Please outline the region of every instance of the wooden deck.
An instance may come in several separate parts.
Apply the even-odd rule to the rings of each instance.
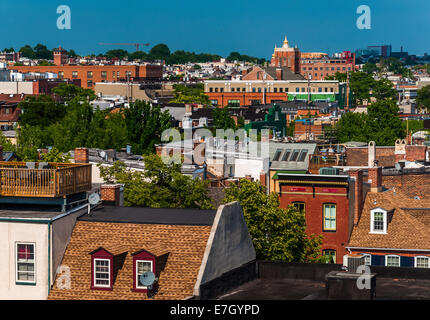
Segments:
[[[91,164],[58,163],[50,163],[42,169],[38,169],[40,163],[35,163],[35,169],[29,169],[25,162],[0,162],[0,196],[31,197],[59,197],[67,195],[91,190]]]

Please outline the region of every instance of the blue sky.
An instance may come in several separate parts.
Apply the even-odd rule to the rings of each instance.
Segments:
[[[115,47],[99,46],[99,42],[140,42],[153,44],[166,43],[172,51],[181,49],[189,51],[215,53],[226,57],[232,50],[255,56],[269,58],[272,54],[275,43],[280,46],[286,33],[291,46],[297,44],[301,51],[319,51],[331,53],[344,50],[353,50],[371,45],[384,44],[392,44],[394,51],[400,51],[401,45],[411,53],[422,54],[430,51],[430,0],[279,0],[266,1],[220,0],[216,1],[178,0],[151,1],[143,0],[57,0],[45,0],[41,1],[27,0],[1,0],[0,7],[2,11],[0,22],[0,49],[11,47],[18,49],[25,44],[34,45],[41,42],[51,48],[61,45],[67,49],[75,49],[79,54],[100,53]],[[360,30],[356,28],[357,7],[364,4],[371,8],[372,26],[371,30]],[[56,10],[59,5],[67,5],[71,8],[72,30],[57,30],[56,23],[58,16]],[[134,47],[120,47],[129,50]]]

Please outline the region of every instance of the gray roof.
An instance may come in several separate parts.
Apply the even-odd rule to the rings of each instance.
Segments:
[[[185,107],[176,107],[168,106],[161,108],[162,113],[163,112],[167,110],[174,119],[177,120],[182,121],[183,118],[185,114]]]
[[[305,78],[300,74],[293,73],[290,68],[286,67],[272,67],[268,66],[270,67],[265,67],[263,68],[269,75],[275,79],[276,79],[276,70],[277,69],[281,68],[282,70],[282,79],[277,79],[278,80],[305,80]]]
[[[150,224],[185,225],[212,226],[217,210],[182,209],[170,208],[157,208],[135,207],[102,206],[101,206],[91,211],[90,215],[84,215],[77,220],[84,221],[102,222],[125,223]]]
[[[310,144],[304,143],[283,143],[275,142],[270,144],[270,170],[308,170],[309,164],[309,156],[315,153],[317,146],[318,145],[314,143]]]

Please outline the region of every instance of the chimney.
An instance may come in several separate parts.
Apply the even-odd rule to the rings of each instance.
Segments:
[[[397,163],[402,160],[406,160],[406,141],[404,138],[403,140],[397,139],[395,143],[395,163]]]
[[[382,167],[376,167],[374,168],[369,168],[368,171],[368,181],[371,185],[371,189],[370,191],[374,193],[381,192],[382,190]]]
[[[263,169],[260,173],[260,184],[263,186],[267,187],[267,183],[266,179],[267,181],[266,173]]]
[[[277,68],[276,71],[276,80],[282,80],[283,71],[282,68]]]
[[[122,206],[121,184],[105,184],[101,186],[101,199],[103,202],[103,204],[111,205],[116,206]]]
[[[368,147],[368,167],[370,168],[374,167],[374,165],[376,158],[376,145],[374,141],[370,141]]]
[[[75,163],[89,163],[89,157],[88,148],[76,148],[74,151],[74,157]]]
[[[354,225],[357,225],[360,217],[363,205],[363,174],[362,170],[358,169],[360,170],[349,171],[349,175],[350,179],[354,181],[354,202],[353,206],[354,210],[353,215],[354,213]]]

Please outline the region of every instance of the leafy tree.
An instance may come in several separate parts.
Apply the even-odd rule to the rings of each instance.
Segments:
[[[46,46],[41,44],[37,44],[34,48],[35,58],[38,59],[52,60],[53,58],[53,52],[46,47]]]
[[[169,102],[174,103],[197,103],[201,104],[210,105],[211,104],[208,96],[204,93],[204,89],[203,84],[198,84],[194,86],[187,86],[180,84],[173,84],[174,92],[174,99]]]
[[[380,70],[376,64],[374,63],[367,62],[363,67],[363,72],[368,73],[366,74],[371,74],[371,75],[376,72],[380,71]]]
[[[398,116],[399,109],[395,101],[389,100],[380,100],[368,106],[368,115],[369,119],[368,124],[371,135],[371,140],[375,141],[377,145],[394,145],[395,141],[399,138],[401,139],[405,137],[405,133],[402,128],[402,120]]]
[[[397,92],[393,87],[393,83],[390,81],[386,79],[382,79],[378,81],[374,81],[373,85],[372,86],[372,97],[374,97],[379,100],[388,99],[390,99],[395,100],[397,96]]]
[[[19,107],[22,111],[19,122],[21,126],[29,125],[34,126],[46,127],[60,119],[65,115],[65,108],[61,105],[56,102],[50,96],[44,95],[37,96],[28,96],[24,101],[20,102]]]
[[[244,179],[240,181],[240,187],[235,185],[226,189],[224,203],[235,201],[239,201],[243,209],[245,218],[257,255],[257,259],[268,260],[274,260],[292,262],[314,262],[319,261],[320,252],[320,248],[322,241],[322,237],[308,236],[306,233],[306,223],[304,214],[291,206],[285,209],[279,207],[280,204],[277,193],[266,194],[265,189],[259,182],[252,182]]]
[[[227,107],[225,108],[215,108],[213,111],[213,127],[215,130],[218,129],[225,129],[223,130],[232,129],[236,129],[236,124],[234,120],[230,115]]]
[[[189,208],[214,209],[209,196],[208,181],[204,181],[183,175],[180,171],[181,165],[177,164],[166,165],[158,155],[148,155],[144,157],[145,169],[143,172],[137,171],[132,171],[126,168],[125,164],[120,161],[115,162],[113,166],[109,167],[99,166],[101,176],[108,182],[114,182],[124,184],[124,204],[127,206],[137,206],[159,208]]]
[[[362,103],[364,99],[365,100],[369,100],[370,98],[370,89],[374,85],[375,81],[372,76],[366,73],[362,72],[353,72],[350,76],[350,88],[353,95],[356,100],[356,103]]]
[[[109,59],[116,58],[123,59],[129,55],[128,51],[120,49],[116,49],[114,50],[110,50],[106,52],[106,57]]]
[[[333,75],[330,75],[325,77],[325,80],[338,80],[340,82],[346,82],[347,80],[347,74],[345,73],[337,72]]]
[[[159,44],[150,49],[149,55],[150,59],[155,60],[167,60],[170,56],[170,50],[167,45],[163,44]]]
[[[68,153],[65,155],[62,154],[59,150],[54,147],[47,153],[41,154],[41,161],[48,162],[52,162],[69,163],[70,161],[70,154]]]
[[[148,58],[148,54],[146,52],[140,51],[136,51],[136,52],[127,54],[130,61],[137,60],[147,60]]]
[[[263,58],[258,58],[247,55],[243,55],[238,52],[231,52],[227,58],[226,59],[226,60],[231,62],[236,61],[240,61],[254,63],[259,64],[263,64],[267,61]]]
[[[10,47],[12,48],[6,48],[2,51],[7,53],[11,53],[15,52],[14,48]]]
[[[79,57],[79,56],[72,48],[68,53],[68,57],[73,58]]]
[[[49,138],[49,134],[39,126],[24,125],[20,127],[17,131],[17,144],[16,151],[17,155],[21,160],[26,161],[36,161],[38,158],[38,154],[37,149],[43,146],[49,145],[49,143],[45,143]]]
[[[138,100],[130,105],[130,107],[124,111],[128,140],[135,154],[145,154],[154,152],[154,145],[161,142],[161,136],[162,132],[170,127],[170,114],[166,111],[162,112],[160,106],[157,105],[153,106],[150,103]]]
[[[46,60],[40,60],[38,64],[40,66],[54,66],[54,64]]]
[[[31,46],[27,45],[23,47],[18,51],[20,51],[22,56],[31,59],[35,59],[36,57],[36,53],[34,51]]]
[[[88,102],[96,99],[96,96],[93,90],[89,89],[85,89],[74,85],[72,84],[61,83],[61,84],[54,88],[53,88],[52,92],[56,95],[62,98],[63,101],[69,101],[73,99],[76,99],[80,101],[86,101]]]
[[[359,113],[347,112],[342,116],[336,126],[337,134],[338,141],[342,143],[344,142],[353,141],[366,142],[370,141],[368,135],[369,131],[367,126],[368,122],[368,115],[364,113]]]
[[[430,111],[430,85],[423,87],[417,91],[417,95],[416,102],[418,110],[422,112],[422,111],[426,112],[426,113]]]
[[[16,147],[10,140],[6,138],[4,134],[0,131],[0,145],[3,147],[3,151],[8,152],[12,151],[13,152],[17,151],[16,150]]]

